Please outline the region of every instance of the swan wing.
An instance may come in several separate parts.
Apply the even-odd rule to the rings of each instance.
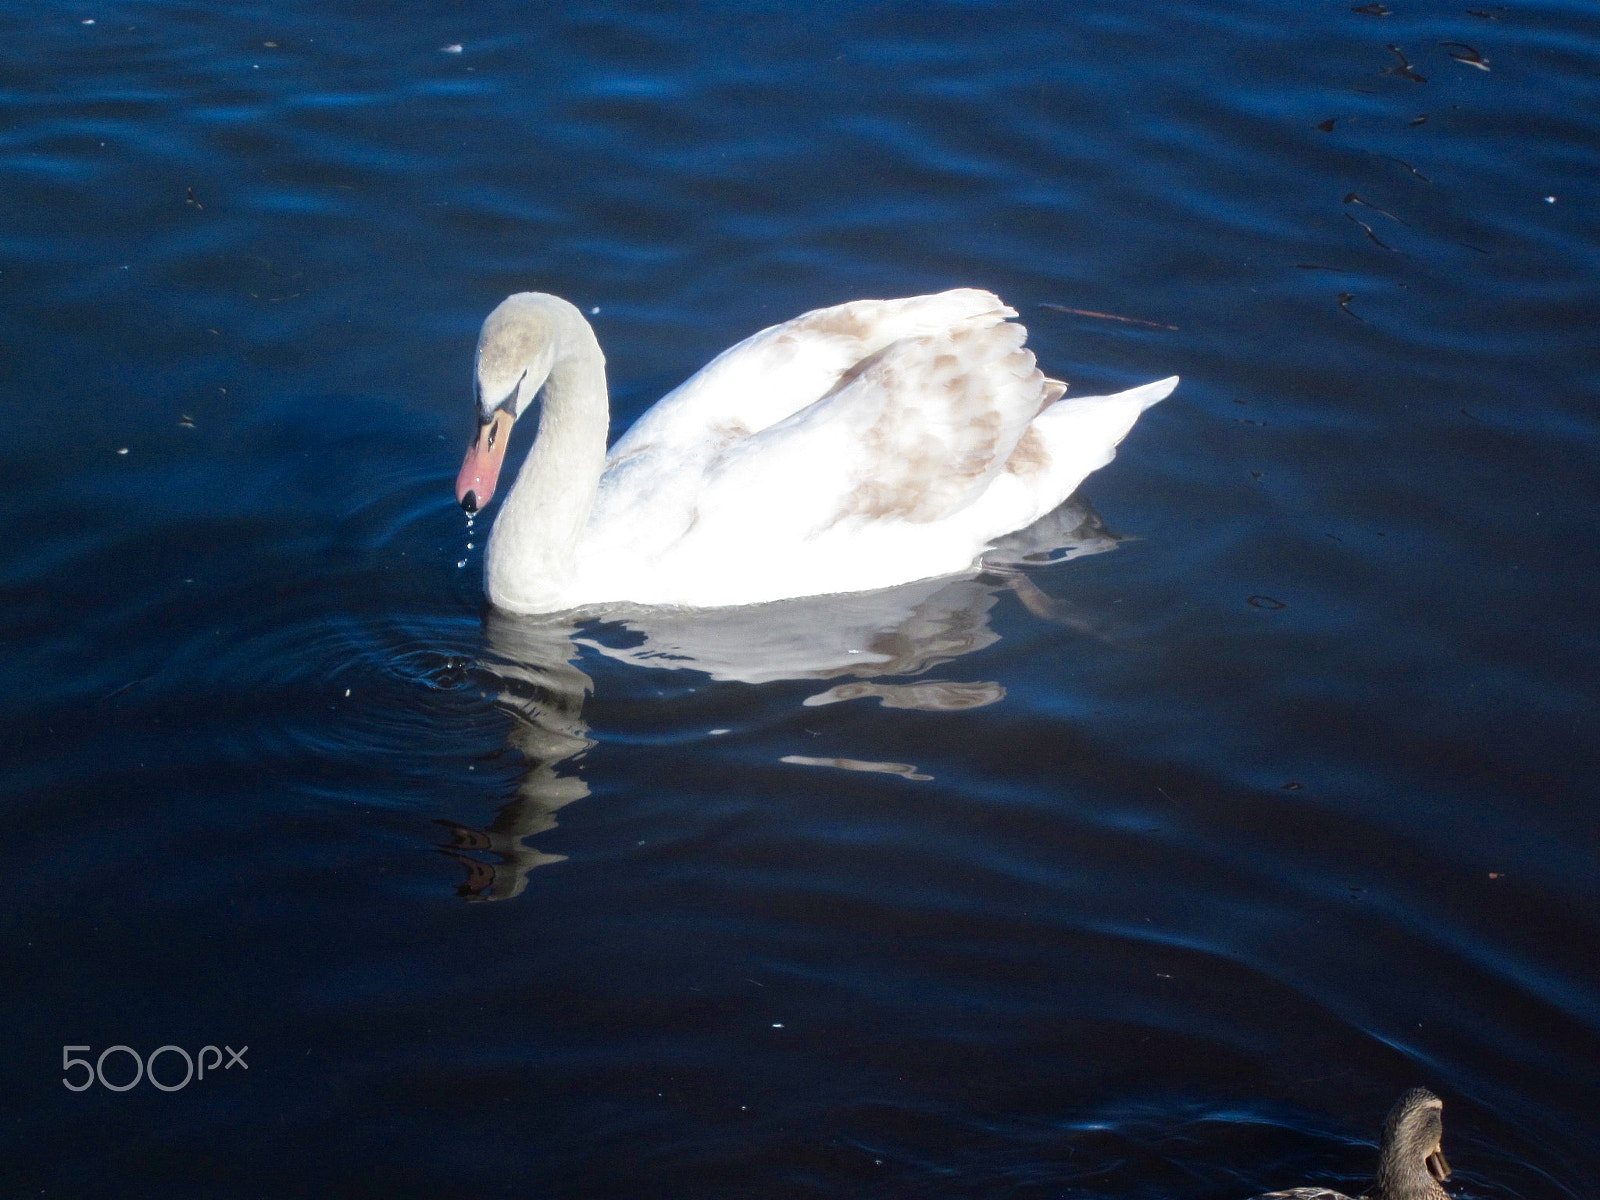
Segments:
[[[925,524],[951,516],[978,498],[1004,466],[1031,422],[1059,391],[1038,369],[1032,353],[1023,348],[1026,331],[997,312],[973,317],[948,331],[899,339],[854,365],[827,394],[796,414],[724,451],[708,469],[702,505],[759,500],[788,526],[810,538],[883,520]]]
[[[612,463],[643,454],[679,455],[688,450],[701,460],[796,413],[837,387],[841,378],[858,364],[899,339],[944,333],[972,320],[997,320],[1017,315],[990,292],[978,289],[957,289],[942,293],[891,300],[861,300],[815,310],[762,330],[726,350],[645,413],[614,445],[608,457]]]
[[[812,431],[831,424],[848,439],[849,411],[882,396],[888,373],[900,364],[900,391],[915,375],[904,360],[918,352],[931,361],[940,347],[960,335],[995,327],[1016,314],[992,293],[978,289],[961,289],[895,300],[861,300],[810,312],[757,333],[726,351],[652,408],[612,447],[580,551],[592,570],[610,570],[604,564],[656,556],[688,534],[707,511],[705,489],[753,450],[770,465],[779,456],[796,465],[805,463],[805,430],[792,430],[741,449],[801,413],[811,413]],[[721,504],[749,508],[731,493],[737,484],[723,484]],[[885,351],[904,340],[916,343],[887,357]],[[777,505],[778,488],[761,488]]]

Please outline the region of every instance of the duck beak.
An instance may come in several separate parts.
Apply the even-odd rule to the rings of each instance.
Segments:
[[[1450,1177],[1451,1171],[1442,1152],[1442,1147],[1438,1147],[1426,1157],[1425,1164],[1430,1174],[1437,1182],[1443,1182]]]
[[[456,483],[456,498],[467,513],[474,513],[487,505],[494,493],[514,417],[504,409],[497,411],[486,421],[481,422],[476,436],[468,450]]]

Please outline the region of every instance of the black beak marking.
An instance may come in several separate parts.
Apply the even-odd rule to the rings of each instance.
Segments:
[[[476,496],[474,490],[468,490],[461,499],[460,503],[463,510],[469,514],[475,513],[479,508]]]

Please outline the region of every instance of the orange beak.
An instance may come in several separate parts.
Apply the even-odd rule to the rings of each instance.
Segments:
[[[476,438],[469,447],[456,483],[456,499],[467,513],[474,513],[487,505],[494,493],[514,417],[500,409],[487,421],[480,424]]]

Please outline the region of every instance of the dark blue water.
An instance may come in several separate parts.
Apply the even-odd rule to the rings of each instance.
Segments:
[[[80,1197],[1237,1197],[1308,1182],[1364,1187],[1383,1109],[1416,1083],[1440,1093],[1459,1197],[1592,1196],[1600,1169],[1598,577],[1600,14],[1592,3],[1393,0],[1385,16],[1330,2],[593,5],[81,2],[0,6],[0,664],[6,733],[0,825],[5,1194]],[[822,602],[704,622],[625,613],[587,624],[486,615],[478,577],[484,521],[470,535],[450,491],[471,424],[470,366],[478,322],[508,292],[537,287],[597,310],[619,429],[723,346],[806,307],[964,285],[991,287],[1021,310],[1042,363],[1081,393],[1183,374],[1039,548],[1067,558],[860,602]],[[249,1046],[244,1062],[172,1091],[63,1086],[62,1048]],[[121,1051],[102,1064],[114,1085],[134,1074]]]

